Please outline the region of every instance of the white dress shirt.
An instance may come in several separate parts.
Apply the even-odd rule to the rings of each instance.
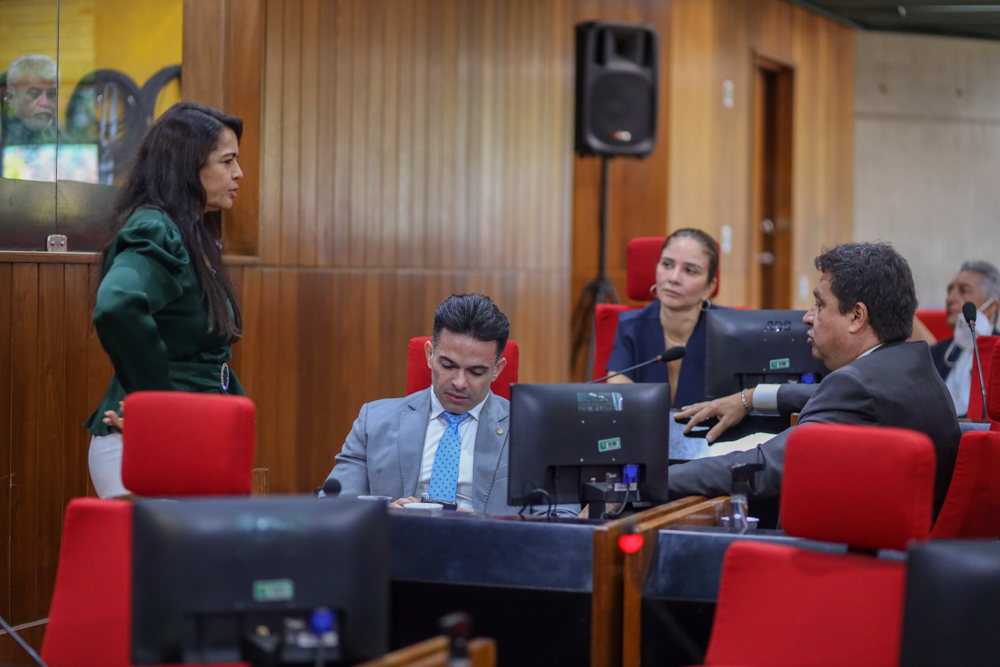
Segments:
[[[779,412],[777,397],[778,391],[782,385],[776,384],[763,383],[757,385],[754,390],[752,399],[754,413],[763,413],[774,414]],[[856,358],[864,357],[880,347],[881,343],[867,350]]]
[[[458,425],[458,431],[461,441],[460,462],[456,498],[459,509],[473,510],[473,466],[476,438],[480,415],[487,399],[485,399],[469,411],[469,417]],[[449,423],[442,415],[444,408],[432,388],[431,393],[431,405],[422,458],[420,474],[415,494],[418,499],[428,491],[438,445]]]

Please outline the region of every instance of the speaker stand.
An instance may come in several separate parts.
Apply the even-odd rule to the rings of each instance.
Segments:
[[[595,348],[595,342],[593,333],[595,306],[600,303],[621,303],[615,288],[607,274],[608,205],[609,193],[609,162],[611,158],[607,155],[601,155],[601,179],[599,225],[599,274],[584,287],[573,312],[572,319],[571,371],[575,371],[583,349],[587,348],[585,375],[586,380],[591,380]]]

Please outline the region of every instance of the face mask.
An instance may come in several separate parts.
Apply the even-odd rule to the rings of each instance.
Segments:
[[[954,333],[954,341],[957,346],[965,350],[971,350],[974,344],[973,339],[972,332],[964,317],[960,314],[956,322]],[[977,311],[977,315],[975,328],[977,337],[981,335],[988,335],[992,333],[993,327],[988,317],[984,314],[984,310],[995,300],[990,297]]]

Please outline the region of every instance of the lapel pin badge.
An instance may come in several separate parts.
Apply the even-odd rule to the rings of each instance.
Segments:
[[[503,433],[503,429],[498,429],[497,432],[498,435],[502,435]]]

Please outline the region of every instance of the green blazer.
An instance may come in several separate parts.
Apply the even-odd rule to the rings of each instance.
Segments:
[[[97,334],[114,367],[115,373],[100,404],[84,425],[92,435],[105,435],[110,432],[102,420],[105,410],[116,410],[127,393],[142,390],[169,390],[245,394],[234,373],[229,374],[228,390],[223,392],[221,380],[223,365],[231,359],[230,341],[214,333],[208,333],[208,315],[197,276],[176,224],[162,211],[145,207],[136,211],[117,235],[105,265],[106,273],[99,287],[93,316]]]

